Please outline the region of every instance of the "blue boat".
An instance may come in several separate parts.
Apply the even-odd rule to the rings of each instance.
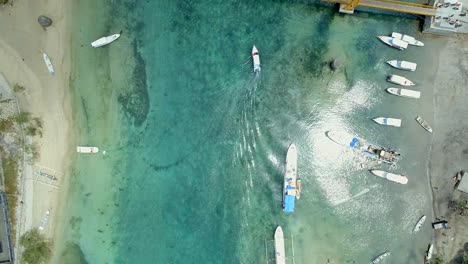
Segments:
[[[288,151],[286,157],[286,163],[284,177],[283,200],[283,210],[288,213],[294,212],[295,204],[295,200],[300,197],[300,190],[298,186],[297,177],[297,150],[295,144],[289,144]]]

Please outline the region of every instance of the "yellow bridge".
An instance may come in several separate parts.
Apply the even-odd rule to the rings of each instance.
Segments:
[[[435,16],[437,8],[432,6],[421,4],[389,0],[324,0],[326,1],[340,4],[340,12],[349,13],[353,13],[355,8],[359,6],[381,9],[391,11],[405,13],[421,15],[428,16]]]

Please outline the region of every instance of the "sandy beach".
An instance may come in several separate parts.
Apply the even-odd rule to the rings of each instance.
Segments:
[[[67,168],[68,157],[72,151],[69,143],[70,137],[70,105],[68,96],[69,90],[70,59],[67,42],[70,34],[66,30],[70,16],[66,16],[69,12],[70,3],[66,1],[51,0],[25,1],[19,0],[0,7],[0,30],[2,37],[0,41],[0,71],[5,77],[11,88],[15,83],[25,87],[25,92],[16,95],[22,112],[30,112],[33,117],[39,117],[43,123],[43,137],[26,138],[26,142],[35,143],[39,146],[40,157],[33,164],[26,162],[19,186],[19,200],[22,201],[17,210],[18,225],[16,237],[18,242],[19,236],[32,228],[43,225],[43,231],[48,237],[53,239],[56,219],[60,201],[66,195],[60,190],[65,189],[63,185],[66,181],[66,174],[62,174]],[[57,175],[59,188],[55,188],[32,180],[39,168],[46,169],[52,174]],[[38,24],[37,19],[39,15],[45,15],[53,19],[53,24],[45,30]],[[55,69],[55,76],[50,76],[42,57],[43,52],[47,53],[50,58]],[[48,225],[40,224],[47,210],[51,210]],[[15,255],[20,255],[22,251],[17,251],[18,247],[15,247]]]
[[[467,216],[459,214],[458,210],[450,210],[448,205],[451,200],[459,201],[468,200],[468,195],[454,189],[455,183],[452,178],[459,170],[467,170],[468,158],[466,143],[468,139],[468,119],[466,119],[466,104],[468,97],[466,86],[468,82],[468,48],[466,44],[468,40],[468,35],[460,35],[447,38],[447,43],[439,56],[439,66],[435,78],[433,103],[434,101],[434,134],[429,169],[434,201],[434,220],[447,220],[451,228],[446,230],[435,230],[436,246],[435,254],[446,262],[452,261],[462,253],[468,235]]]

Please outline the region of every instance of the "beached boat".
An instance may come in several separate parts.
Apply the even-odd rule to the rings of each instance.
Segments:
[[[404,86],[411,86],[416,85],[408,79],[404,77],[398,75],[394,75],[392,74],[387,76],[387,81],[392,83]]]
[[[285,249],[284,235],[281,226],[278,226],[275,231],[274,239],[275,245],[275,254],[276,264],[285,264],[286,262]]]
[[[408,43],[399,39],[396,39],[392,37],[386,36],[378,36],[379,39],[386,44],[392,47],[397,49],[402,50],[406,49],[408,47]]]
[[[393,67],[398,69],[410,71],[415,71],[417,67],[417,64],[412,62],[405,61],[399,60],[391,60],[386,62]]]
[[[407,176],[395,174],[380,170],[370,170],[370,172],[376,176],[398,183],[403,184],[407,184],[408,180]]]
[[[286,157],[285,171],[284,176],[283,199],[283,210],[289,213],[294,212],[295,202],[296,197],[297,199],[297,150],[295,145],[293,143],[289,145]]]
[[[420,94],[422,94],[418,91],[410,90],[409,89],[393,88],[387,88],[386,91],[397,96],[399,96],[409,98],[413,98],[417,99],[420,98]]]
[[[113,42],[119,38],[120,36],[120,34],[114,34],[112,35],[103,37],[99,39],[92,42],[91,45],[94,48],[96,48],[104,46],[109,44]]]
[[[432,133],[433,131],[431,127],[424,119],[419,116],[417,116],[416,119],[417,122],[427,131]]]
[[[50,75],[54,75],[55,71],[50,59],[46,53],[43,53],[43,59],[47,67],[50,74]]]
[[[416,46],[420,46],[420,47],[424,46],[424,43],[415,39],[414,37],[408,35],[400,34],[402,33],[393,32],[391,36],[392,37],[396,39],[401,40],[408,43],[408,44]]]
[[[384,125],[397,127],[401,127],[401,123],[402,121],[403,120],[394,118],[380,117],[376,117],[378,118],[374,118],[373,121],[379,124]]]
[[[41,224],[38,228],[39,231],[41,231],[45,229],[47,227],[49,219],[50,213],[50,212],[51,211],[47,210],[44,215],[42,221],[41,219]]]
[[[254,45],[252,49],[252,53],[253,63],[254,71],[255,73],[259,73],[261,71],[260,64],[260,60],[258,51],[255,45]]]
[[[432,257],[433,251],[433,244],[430,244],[427,253],[426,251],[425,262],[427,264],[429,264]]]
[[[77,146],[77,152],[80,153],[97,153],[99,152],[99,148],[97,147],[81,146]]]
[[[345,132],[329,131],[326,134],[328,138],[336,143],[350,148],[355,151],[359,152],[363,156],[367,158],[373,159],[384,162],[390,164],[395,164],[398,160],[400,156],[398,152],[385,148],[375,144],[369,143],[364,140],[357,137],[351,135]]]
[[[385,258],[390,255],[390,252],[386,252],[380,255],[371,262],[374,264],[380,263],[384,258]]]
[[[424,214],[418,221],[415,225],[413,229],[413,233],[414,233],[418,232],[424,223],[425,223],[426,217]]]

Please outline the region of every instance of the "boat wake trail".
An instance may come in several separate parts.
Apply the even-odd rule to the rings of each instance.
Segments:
[[[333,205],[339,205],[347,202],[358,197],[363,195],[367,193],[373,189],[379,186],[380,185],[376,184],[368,188],[366,188],[360,192],[355,195],[352,196],[348,198],[333,202]]]

